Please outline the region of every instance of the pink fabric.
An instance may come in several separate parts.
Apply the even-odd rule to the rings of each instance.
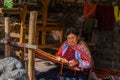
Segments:
[[[88,61],[91,62],[91,57],[90,53],[87,48],[86,48],[82,45],[74,45],[76,46],[71,46],[73,49],[81,53],[82,57],[83,58]]]

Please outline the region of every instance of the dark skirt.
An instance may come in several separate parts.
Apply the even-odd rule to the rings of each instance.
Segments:
[[[36,77],[36,80],[39,80],[43,78],[46,80],[88,80],[89,72],[89,70],[82,72],[84,71],[78,72],[76,72],[72,70],[67,68],[63,68],[62,72],[62,76],[59,75],[60,71],[60,67],[58,67],[60,66],[56,67],[45,72],[43,72],[39,73]]]

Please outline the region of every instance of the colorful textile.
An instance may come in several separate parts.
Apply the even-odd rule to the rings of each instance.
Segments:
[[[84,28],[85,31],[83,32],[88,33],[90,34],[91,33],[94,26],[94,19],[92,18],[88,18],[87,20],[86,18],[85,29]]]
[[[85,24],[83,28],[83,32],[85,39],[87,42],[91,42],[92,32],[94,28],[95,21],[94,18],[87,18],[85,22]]]
[[[99,80],[120,80],[120,77],[118,76],[111,76],[107,77]]]
[[[57,51],[56,56],[60,56],[66,58],[66,59],[69,58],[65,56],[65,55],[69,54],[70,57],[72,55],[74,55],[74,58],[76,59],[80,62],[79,63],[78,67],[81,68],[91,68],[92,67],[92,63],[91,59],[92,61],[89,49],[84,46],[86,45],[80,44],[73,46],[68,45],[67,42],[64,42],[62,46],[60,47],[58,53]],[[69,53],[70,53],[68,50],[70,48],[74,50],[73,52],[72,50],[73,54],[72,52],[71,55]],[[73,58],[73,57],[70,58],[74,59]],[[69,60],[68,59],[68,61],[69,61]]]
[[[84,26],[83,29],[83,34],[85,38],[86,41],[91,42],[92,31],[94,27],[94,19],[96,8],[96,4],[91,2],[89,2],[86,0],[84,0],[84,9],[83,13],[85,20]]]
[[[118,6],[114,6],[114,14],[116,22],[120,21],[120,11]]]
[[[92,3],[89,3],[85,0],[84,1],[84,12],[83,10],[84,14],[84,17],[87,18],[94,16],[96,8],[96,4]]]

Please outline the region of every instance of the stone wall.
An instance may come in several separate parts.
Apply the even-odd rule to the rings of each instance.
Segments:
[[[119,65],[120,61],[120,37],[119,39],[120,34],[119,29],[120,27],[116,26],[113,31],[96,31],[98,32],[94,33],[94,37],[97,36],[95,39],[95,44],[97,45],[95,45],[93,50],[91,50],[92,52],[93,57],[95,64],[95,66],[109,69],[113,69],[116,70],[114,69],[120,70],[120,63]],[[94,40],[93,41],[94,43]]]

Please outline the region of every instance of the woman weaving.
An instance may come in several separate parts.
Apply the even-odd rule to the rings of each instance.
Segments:
[[[42,78],[40,79],[44,78],[46,80],[88,80],[88,78],[89,72],[92,67],[92,61],[91,57],[90,52],[85,42],[84,41],[80,41],[80,36],[78,31],[76,31],[78,30],[72,27],[68,28],[65,35],[66,39],[65,43],[64,41],[63,43],[60,47],[58,51],[55,55],[56,57],[57,55],[57,59],[60,60],[64,59],[69,62],[68,63],[69,68],[63,67],[62,71],[62,75],[61,79],[59,75],[61,68],[60,66],[57,66],[57,67],[50,70],[46,72],[41,73],[39,74],[39,78]]]

